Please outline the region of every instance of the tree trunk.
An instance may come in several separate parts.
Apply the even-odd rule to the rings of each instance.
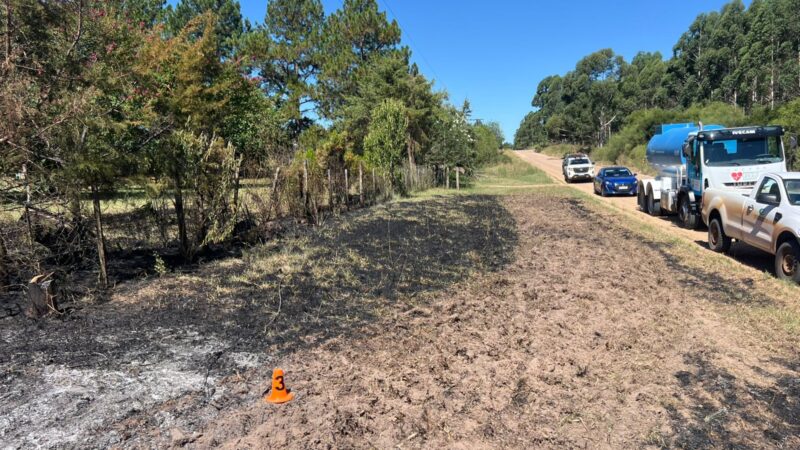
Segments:
[[[31,219],[30,205],[31,203],[31,190],[27,168],[27,164],[22,164],[22,171],[25,188],[26,198],[24,208],[24,215],[26,223],[28,240],[29,250],[31,255],[35,255],[34,248],[34,238],[33,225]],[[36,260],[35,265],[37,271],[40,269],[38,260]]]
[[[771,59],[770,87],[770,110],[774,110],[775,104],[775,49],[774,36],[772,40]]]
[[[7,292],[8,288],[10,284],[10,264],[8,260],[8,254],[4,239],[2,235],[0,235],[0,294]]]
[[[30,307],[26,311],[28,316],[32,318],[40,318],[52,312],[58,312],[56,297],[56,291],[55,282],[49,277],[52,275],[38,275],[31,279],[28,285],[28,295],[30,303]]]
[[[96,186],[92,185],[91,187],[93,208],[95,223],[96,242],[98,255],[99,271],[99,278],[101,286],[104,288],[108,288],[108,279],[106,253],[102,221],[102,214],[98,190]]]
[[[6,12],[6,28],[5,51],[5,62],[7,68],[10,63],[11,58],[12,40],[12,12],[10,0],[5,0]]]

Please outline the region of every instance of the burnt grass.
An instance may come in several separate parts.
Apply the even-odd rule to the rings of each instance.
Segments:
[[[798,448],[800,442],[800,357],[775,337],[736,328],[721,318],[741,308],[771,308],[776,301],[753,288],[753,280],[699,269],[676,257],[667,244],[648,240],[620,226],[617,218],[560,195],[539,193],[504,197],[472,195],[393,203],[339,217],[316,229],[292,228],[281,239],[244,250],[241,254],[157,278],[130,281],[118,287],[109,301],[81,306],[62,316],[33,322],[18,315],[0,320],[0,441],[12,447],[195,447],[259,448],[268,445],[295,448],[431,447],[662,448]],[[284,366],[302,398],[278,410],[267,407],[259,400],[274,366]]]
[[[462,199],[445,198],[388,204],[342,216],[314,230],[295,228],[285,238],[244,251],[242,257],[217,261],[159,279],[153,277],[120,285],[110,301],[94,304],[73,305],[66,314],[33,322],[20,313],[0,320],[0,409],[7,411],[33,401],[32,397],[48,390],[71,389],[68,377],[53,379],[50,369],[132,374],[134,378],[147,368],[170,362],[173,371],[198,374],[203,384],[186,387],[186,391],[202,391],[208,401],[214,394],[209,380],[243,371],[272,357],[272,352],[292,352],[336,336],[364,337],[358,333],[362,324],[379,320],[384,309],[401,300],[451,287],[474,273],[500,270],[510,261],[516,241],[513,218],[495,197],[474,196]],[[0,420],[0,440],[16,445],[41,444],[45,446],[94,442],[91,430],[105,423],[104,414],[117,421],[134,414],[152,402],[133,401],[126,404],[87,406],[102,399],[101,393],[80,385],[73,395],[52,395],[50,408],[40,405],[27,412],[55,415],[51,417],[8,417]],[[49,427],[77,428],[67,437],[27,436],[31,431],[45,434]],[[113,382],[101,389],[114,389]],[[149,255],[130,255],[138,259]]]

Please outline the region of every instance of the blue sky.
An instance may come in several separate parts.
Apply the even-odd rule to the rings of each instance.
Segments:
[[[404,43],[412,48],[414,59],[428,78],[435,79],[437,88],[447,90],[453,103],[459,105],[469,97],[475,118],[500,122],[509,142],[525,114],[532,109],[530,103],[537,85],[542,78],[552,74],[561,74],[573,68],[578,59],[598,49],[609,47],[628,60],[639,51],[660,51],[666,57],[671,56],[672,47],[699,13],[719,10],[726,0],[684,0],[662,1],[625,0],[612,2],[576,0],[569,2],[521,0],[491,1],[477,0],[378,0],[379,7],[401,24]],[[267,0],[240,0],[243,14],[252,22],[263,22]],[[322,0],[328,14],[341,6],[343,0]]]

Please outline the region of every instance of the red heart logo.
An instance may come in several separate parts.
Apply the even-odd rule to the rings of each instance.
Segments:
[[[743,173],[741,172],[732,172],[731,175],[732,179],[737,182],[741,180],[743,176]]]

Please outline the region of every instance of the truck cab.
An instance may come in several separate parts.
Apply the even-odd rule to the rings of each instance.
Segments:
[[[686,228],[696,228],[700,223],[700,199],[707,188],[727,189],[735,191],[750,191],[761,174],[769,172],[786,172],[785,154],[782,142],[783,129],[778,126],[768,126],[729,128],[719,125],[674,124],[663,126],[661,135],[654,136],[647,148],[648,161],[660,172],[656,179],[642,180],[640,187],[640,207],[654,215],[675,213]]]

